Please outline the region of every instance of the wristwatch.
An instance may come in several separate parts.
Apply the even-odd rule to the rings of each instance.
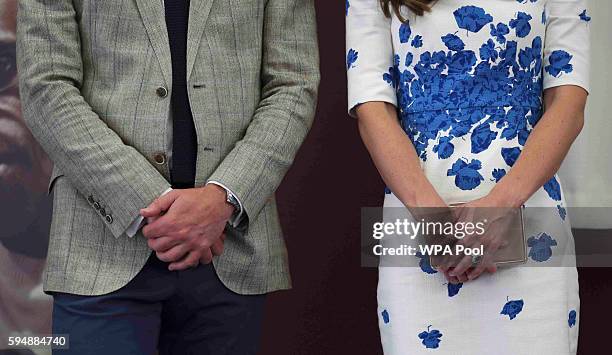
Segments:
[[[226,193],[226,202],[230,204],[234,207],[234,211],[231,218],[235,218],[240,213],[241,207],[239,202],[237,198],[229,189],[225,189]]]

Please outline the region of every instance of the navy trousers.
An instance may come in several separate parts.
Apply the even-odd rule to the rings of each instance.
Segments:
[[[53,292],[53,334],[69,334],[69,349],[52,351],[54,355],[165,355],[248,355],[257,353],[262,324],[265,295],[239,295],[226,288],[218,278],[212,265],[201,265],[196,268],[172,272],[167,269],[168,264],[161,261],[153,253],[140,273],[124,287],[109,294],[98,296],[83,296]]]

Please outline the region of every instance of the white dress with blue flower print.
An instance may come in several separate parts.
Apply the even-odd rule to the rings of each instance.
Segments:
[[[402,126],[415,147],[425,174],[447,204],[465,202],[485,196],[514,164],[543,112],[542,95],[544,89],[564,85],[576,85],[588,89],[589,57],[589,17],[585,0],[437,0],[430,13],[419,17],[404,9],[407,22],[403,23],[396,17],[386,19],[377,0],[348,0],[346,4],[347,28],[347,57],[349,113],[360,103],[382,101],[396,105]],[[426,257],[413,258],[415,267],[379,267],[378,315],[381,338],[385,354],[419,354],[432,353],[466,355],[520,355],[575,354],[577,349],[579,300],[576,268],[567,262],[568,255],[573,261],[573,242],[560,180],[555,176],[530,198],[526,206],[547,207],[542,213],[525,216],[525,228],[528,238],[530,266],[545,266],[557,258],[563,259],[563,267],[510,267],[461,285],[446,284],[445,277],[430,267]],[[403,206],[391,191],[386,191],[385,207]]]

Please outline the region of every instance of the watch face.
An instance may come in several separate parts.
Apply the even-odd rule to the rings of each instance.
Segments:
[[[228,192],[227,195],[227,202],[231,204],[238,210],[240,207],[240,205],[237,199],[232,193]]]

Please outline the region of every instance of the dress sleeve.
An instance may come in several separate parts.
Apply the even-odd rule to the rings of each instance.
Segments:
[[[589,91],[590,51],[590,16],[587,11],[587,0],[549,0],[545,8],[546,30],[544,53],[544,73],[543,83],[544,89],[564,85],[577,85]]]
[[[397,106],[397,99],[395,91],[391,84],[384,79],[384,74],[388,72],[393,65],[393,49],[391,33],[391,20],[384,15],[378,0],[347,0],[346,5],[346,63],[348,82],[348,102],[349,114],[355,118],[354,108],[361,103],[376,101],[387,102]]]

